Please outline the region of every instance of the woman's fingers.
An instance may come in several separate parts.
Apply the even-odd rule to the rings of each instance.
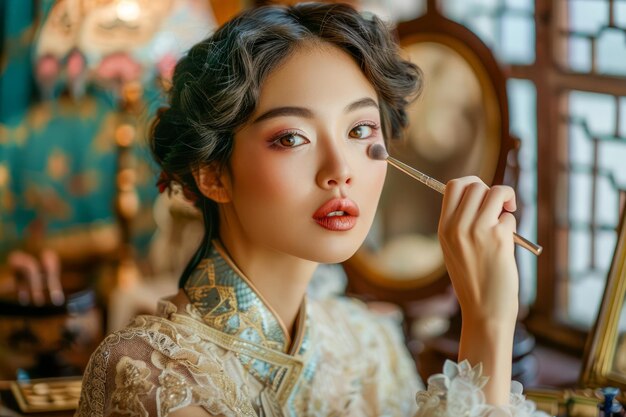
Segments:
[[[456,241],[462,236],[469,236],[474,240],[492,239],[493,233],[485,233],[494,227],[494,233],[502,233],[508,240],[508,235],[515,231],[516,225],[515,218],[509,213],[516,210],[515,192],[511,187],[498,185],[490,188],[477,177],[470,176],[453,180],[447,183],[439,226],[439,232],[444,244],[446,239]]]
[[[492,226],[496,224],[503,211],[510,212],[514,212],[516,209],[515,191],[510,187],[506,186],[493,186],[489,191],[478,214],[477,222],[481,224]]]
[[[31,303],[31,299],[29,283],[26,270],[24,268],[14,269],[15,282],[17,297],[19,304],[24,306]]]
[[[46,290],[49,291],[50,301],[56,305],[62,305],[65,299],[60,280],[60,262],[56,253],[49,250],[44,250],[41,255],[41,262],[33,256],[27,253],[20,251],[13,251],[7,259],[15,277],[15,283],[19,304],[26,305],[32,303],[38,306],[44,305],[46,301]]]
[[[36,305],[43,305],[45,302],[44,289],[42,277],[37,261],[34,257],[21,251],[17,251],[10,254],[9,259],[9,264],[15,275],[18,298],[19,302],[24,305],[29,303],[31,298],[29,291],[32,295],[32,302]]]
[[[462,200],[468,186],[473,183],[482,182],[482,180],[475,176],[469,176],[451,180],[447,183],[443,199],[442,209],[439,224],[440,232],[443,225],[447,225],[451,223],[451,220],[454,216]]]
[[[26,254],[20,251],[13,251],[8,256],[8,263],[14,277],[15,288],[18,300],[21,305],[26,305],[30,303],[30,292],[28,283],[27,272],[28,267],[24,264],[27,263]]]
[[[29,255],[27,272],[26,277],[30,286],[32,297],[33,304],[40,306],[45,304],[44,283],[42,274],[38,266],[35,258]]]
[[[65,298],[60,279],[60,270],[61,270],[59,257],[54,251],[47,249],[41,253],[41,264],[45,274],[51,302],[55,305],[63,305]]]
[[[517,226],[517,220],[512,213],[505,212],[500,215],[499,221],[499,227],[505,231],[503,232],[509,235],[513,233],[516,232]]]
[[[459,233],[466,233],[470,231],[476,220],[477,213],[483,202],[489,190],[488,186],[481,181],[479,182],[473,182],[467,185],[461,201],[456,212],[453,222]]]

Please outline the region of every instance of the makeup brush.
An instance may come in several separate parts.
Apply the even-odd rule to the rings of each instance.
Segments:
[[[375,160],[380,160],[387,161],[388,163],[404,173],[426,185],[432,189],[442,194],[445,192],[445,185],[442,183],[390,156],[382,145],[378,144],[371,144],[367,151],[369,157]],[[514,234],[514,242],[520,246],[528,250],[537,256],[541,254],[543,248],[536,244],[515,233]]]

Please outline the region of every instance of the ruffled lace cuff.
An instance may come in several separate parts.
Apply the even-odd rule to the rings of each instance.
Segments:
[[[523,394],[522,384],[516,381],[512,381],[509,405],[497,406],[486,404],[483,389],[489,378],[482,375],[482,363],[472,368],[469,361],[465,360],[458,364],[451,361],[446,361],[442,374],[436,374],[429,377],[427,391],[418,392],[416,398],[418,409],[415,417],[457,417],[461,416],[470,417],[549,417],[546,413],[537,410],[534,402],[527,400]]]

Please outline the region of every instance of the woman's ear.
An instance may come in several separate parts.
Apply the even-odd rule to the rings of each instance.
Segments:
[[[231,202],[229,185],[230,183],[226,173],[225,174],[217,162],[211,164],[205,165],[193,171],[193,175],[195,179],[198,188],[201,193],[208,198],[218,203],[226,203]]]

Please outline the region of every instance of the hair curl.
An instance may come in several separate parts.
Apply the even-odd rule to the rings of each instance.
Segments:
[[[398,47],[385,23],[375,16],[363,16],[349,6],[340,4],[305,3],[289,7],[268,6],[247,10],[226,23],[211,36],[192,47],[176,66],[169,98],[170,106],[159,111],[152,127],[150,142],[152,153],[166,175],[181,184],[187,195],[196,195],[195,203],[203,212],[206,230],[204,241],[181,278],[181,286],[197,262],[204,256],[211,239],[218,235],[217,204],[203,196],[196,185],[192,171],[206,164],[215,163],[227,168],[233,145],[234,132],[247,121],[255,109],[263,82],[270,73],[297,48],[307,43],[321,42],[334,45],[352,56],[378,94],[383,134],[386,140],[399,138],[407,123],[406,107],[421,91],[421,73],[417,66],[401,58]]]

